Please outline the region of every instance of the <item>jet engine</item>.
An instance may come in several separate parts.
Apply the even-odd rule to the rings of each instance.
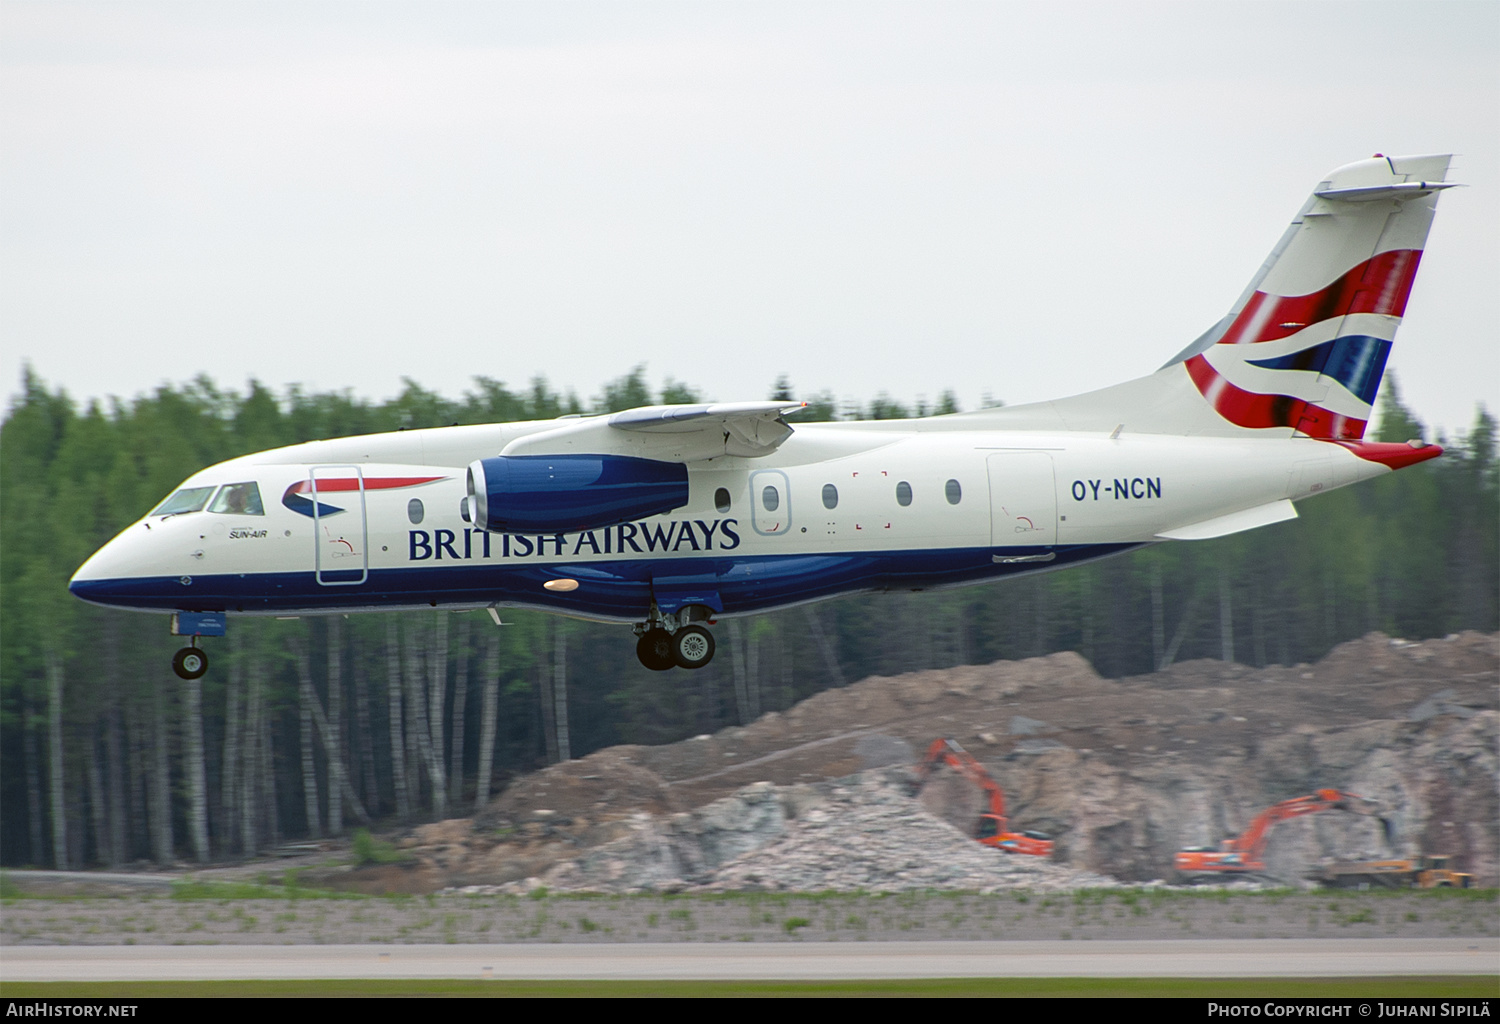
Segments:
[[[618,455],[571,454],[499,456],[477,460],[468,467],[466,511],[474,524],[485,531],[511,533],[564,533],[603,527],[625,521],[667,513],[688,503],[688,474],[685,464]]]

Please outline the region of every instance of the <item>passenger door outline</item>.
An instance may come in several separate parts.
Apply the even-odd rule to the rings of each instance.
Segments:
[[[368,525],[365,481],[359,465],[323,465],[310,467],[309,478],[313,508],[315,571],[316,582],[323,586],[350,586],[364,584],[368,579]],[[319,489],[320,473],[325,486],[324,495],[334,495],[352,491],[357,494],[358,530],[340,529],[336,518],[352,510],[344,509],[334,513],[323,515]],[[354,477],[333,475],[335,471],[344,472],[353,471]],[[349,501],[344,497],[335,498],[329,500]],[[358,578],[347,578],[354,573],[358,573]]]

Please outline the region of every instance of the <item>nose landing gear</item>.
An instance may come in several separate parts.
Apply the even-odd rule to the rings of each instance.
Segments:
[[[190,646],[178,650],[172,660],[172,666],[176,675],[185,680],[194,680],[200,678],[206,673],[208,665],[208,658],[206,652],[194,646]]]
[[[226,636],[227,620],[224,612],[180,612],[173,615],[171,621],[172,635],[188,637],[188,646],[178,650],[172,660],[173,672],[183,680],[196,680],[206,673],[209,662],[207,653],[198,647],[199,636]]]
[[[636,649],[637,656],[643,666],[654,671],[664,671],[674,667],[693,669],[704,667],[712,660],[715,650],[715,641],[709,630],[696,622],[710,621],[711,610],[698,606],[690,606],[673,615],[663,615],[653,606],[652,619],[635,627],[638,638]]]

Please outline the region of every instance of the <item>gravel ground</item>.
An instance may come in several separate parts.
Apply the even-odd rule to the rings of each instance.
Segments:
[[[421,897],[184,899],[171,896],[134,895],[111,898],[12,898],[0,905],[0,946],[72,944],[256,944],[997,940],[1241,938],[1415,938],[1500,936],[1500,900],[1495,892],[1397,893],[1298,893],[1113,889],[1066,892],[840,894],[794,895],[767,893],[594,896],[566,895],[514,896],[449,893]]]

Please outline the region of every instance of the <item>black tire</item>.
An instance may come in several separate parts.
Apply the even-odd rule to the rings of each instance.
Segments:
[[[706,665],[713,659],[715,644],[712,634],[705,628],[697,625],[689,625],[678,630],[672,637],[672,653],[676,664],[685,669],[697,669]]]
[[[175,673],[184,680],[194,680],[200,678],[206,673],[208,666],[208,656],[201,648],[188,647],[177,650],[172,661],[172,666]]]
[[[636,653],[642,665],[653,671],[665,671],[675,666],[672,637],[662,628],[651,628],[641,635],[637,643]]]

